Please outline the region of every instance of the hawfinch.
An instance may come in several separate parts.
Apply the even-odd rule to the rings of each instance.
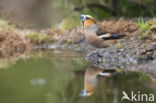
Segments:
[[[104,48],[109,46],[115,43],[117,39],[122,38],[124,35],[113,34],[105,32],[103,33],[99,32],[101,33],[97,32],[100,31],[97,29],[99,29],[97,24],[96,23],[95,19],[91,16],[89,15],[80,15],[80,20],[81,18],[83,28],[85,32],[85,36],[88,43],[93,46],[99,48]]]
[[[84,87],[82,91],[81,92],[80,96],[88,96],[92,95],[95,91],[98,84],[98,78],[96,77],[100,76],[109,77],[113,75],[112,73],[107,72],[103,72],[103,70],[92,66],[91,66],[87,68],[85,72],[84,85]]]

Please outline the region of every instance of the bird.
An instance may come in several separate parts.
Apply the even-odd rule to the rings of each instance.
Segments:
[[[80,96],[91,96],[95,91],[98,84],[99,78],[98,80],[98,76],[107,77],[109,77],[117,74],[114,72],[115,73],[108,72],[104,72],[104,70],[98,68],[92,65],[88,67],[85,72],[84,82],[84,86],[80,94]]]
[[[115,43],[116,43],[117,39],[123,38],[125,36],[124,34],[120,35],[118,34],[105,32],[103,31],[104,32],[99,32],[99,28],[100,29],[97,24],[95,19],[92,16],[83,14],[79,16],[81,17],[80,18],[82,22],[82,24],[84,31],[85,37],[88,43],[93,46],[97,48],[105,48]]]

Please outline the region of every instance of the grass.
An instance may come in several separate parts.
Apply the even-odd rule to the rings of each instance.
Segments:
[[[148,80],[149,79],[146,74],[142,72],[138,72],[139,76],[139,80],[141,81],[142,80]]]
[[[21,34],[25,35],[26,33],[27,38],[31,40],[29,41],[35,42],[33,43],[37,42],[36,43],[46,42],[50,42],[49,37],[48,39],[47,35],[38,33],[37,32],[33,32],[29,34],[28,34],[21,30],[17,28],[16,29],[16,24],[10,24],[9,21],[8,21],[1,19],[0,20],[0,32],[7,31],[13,32],[11,34],[17,33],[18,34],[23,35]]]
[[[139,30],[143,31],[142,32],[142,33],[139,37],[138,39],[141,40],[150,39],[151,31],[156,29],[156,20],[154,19],[151,20],[147,22],[145,22],[143,18],[139,18],[138,22],[137,23],[138,27],[139,25]]]
[[[146,23],[143,18],[139,18],[138,23],[137,21],[137,25],[138,25],[140,30],[148,30],[150,27],[147,21]]]
[[[28,35],[27,37],[32,41],[43,41],[47,39],[47,36],[42,34],[36,33],[37,32],[29,34]]]

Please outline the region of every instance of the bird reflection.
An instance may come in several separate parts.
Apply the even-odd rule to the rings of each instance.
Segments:
[[[86,69],[85,73],[84,82],[84,87],[82,91],[81,92],[80,96],[88,96],[92,95],[95,91],[98,84],[98,79],[99,81],[98,76],[106,77],[110,77],[114,75],[117,75],[117,71],[116,73],[113,69],[113,73],[111,69],[111,71],[107,71],[107,72],[102,69],[96,68],[98,67],[90,66]]]

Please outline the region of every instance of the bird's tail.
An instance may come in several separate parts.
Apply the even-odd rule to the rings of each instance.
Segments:
[[[108,33],[108,34],[98,36],[104,40],[109,40],[116,39],[120,39],[126,36],[125,34],[120,35],[122,34],[112,34]]]
[[[122,38],[126,36],[125,34],[111,34],[113,35],[109,37],[116,38]]]

